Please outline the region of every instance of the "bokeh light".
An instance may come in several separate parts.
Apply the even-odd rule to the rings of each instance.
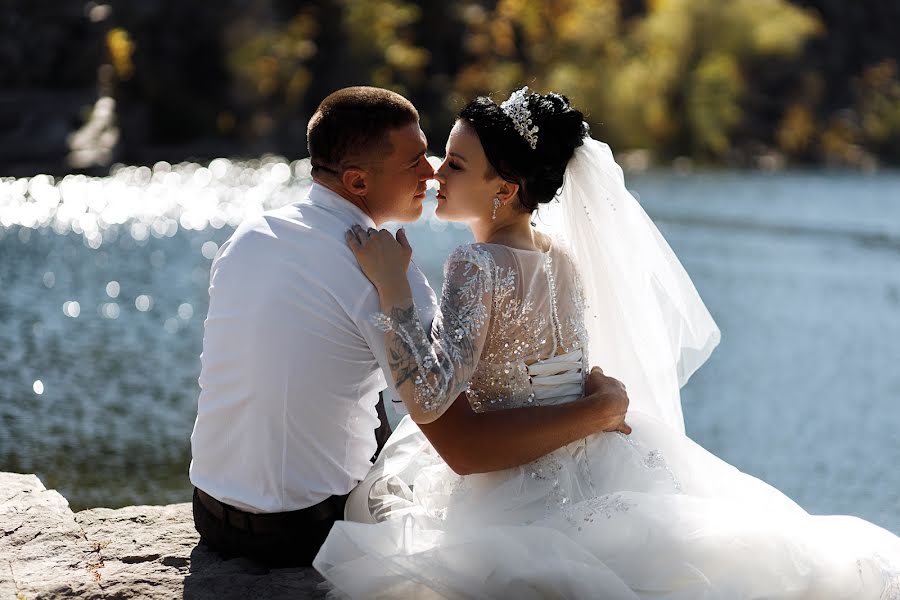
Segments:
[[[120,315],[120,308],[118,303],[112,302],[106,302],[108,303],[103,303],[98,307],[98,311],[101,316],[107,319],[117,319]]]
[[[181,326],[177,318],[168,318],[164,323],[164,328],[168,333],[173,334],[178,332]]]
[[[182,320],[186,321],[190,319],[193,315],[193,308],[191,304],[187,303],[182,303],[178,308],[178,315]]]
[[[148,311],[152,308],[153,302],[152,297],[148,295],[143,294],[136,297],[135,302],[135,306],[138,311],[144,312]]]
[[[221,158],[213,159],[208,166],[187,162],[172,165],[164,161],[156,162],[153,167],[114,165],[108,177],[91,177],[81,174],[70,174],[59,179],[43,174],[27,178],[0,177],[0,227],[9,228],[18,225],[19,240],[27,244],[33,231],[48,228],[58,234],[74,233],[80,235],[88,248],[96,250],[118,238],[120,228],[138,243],[145,243],[151,238],[173,237],[181,227],[189,230],[220,229],[226,226],[236,227],[245,218],[297,201],[297,188],[304,188],[311,184],[309,159],[289,162],[282,157],[268,155],[260,159],[240,161]],[[205,258],[212,259],[219,246],[211,241],[201,249]],[[165,255],[157,255],[154,260],[157,266],[164,264]],[[45,286],[53,287],[53,279],[44,279]]]
[[[73,318],[77,318],[80,314],[80,306],[79,302],[75,301],[66,301],[63,305],[63,313],[67,316]]]
[[[211,241],[207,241],[202,245],[201,252],[205,258],[210,260],[214,258],[218,250],[218,246],[215,242]]]

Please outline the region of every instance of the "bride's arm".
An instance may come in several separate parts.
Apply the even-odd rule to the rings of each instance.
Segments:
[[[458,474],[462,475],[500,470],[525,464],[569,443],[601,431],[631,432],[624,420],[628,405],[627,395],[619,383],[598,373],[592,373],[593,385],[587,396],[571,403],[549,406],[534,406],[479,413],[474,412],[464,394],[451,404],[444,414],[434,422],[418,426],[448,465]]]
[[[384,333],[383,341],[386,366],[398,397],[402,399],[412,419],[418,423],[429,423],[441,416],[467,386],[476,367],[487,335],[492,297],[493,260],[486,251],[465,246],[455,251],[448,260],[445,270],[445,281],[439,313],[435,318],[434,339],[429,338],[419,320],[406,273],[412,253],[403,230],[398,231],[396,239],[388,232],[353,228],[354,235],[348,238],[348,242],[361,268],[377,290],[382,313],[376,316],[376,324]]]
[[[385,354],[396,392],[406,405],[412,419],[420,424],[429,423],[439,418],[466,388],[476,368],[487,335],[492,294],[492,262],[485,254],[465,248],[451,256],[445,269],[445,282],[439,312],[432,327],[433,339],[429,337],[419,320],[408,283],[397,279],[392,285],[376,285],[383,314],[378,316],[378,325],[384,332]]]

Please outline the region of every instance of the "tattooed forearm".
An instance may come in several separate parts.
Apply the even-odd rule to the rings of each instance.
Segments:
[[[443,364],[438,349],[429,340],[419,321],[415,307],[393,307],[390,316],[382,316],[382,326],[386,333],[386,343],[389,366],[398,391],[403,397],[403,385],[412,381],[412,394],[414,403],[424,411],[429,412],[440,408],[446,397],[446,388],[452,377],[452,365]]]
[[[489,310],[485,303],[485,295],[490,290],[489,269],[480,269],[468,262],[459,265],[445,286],[441,304],[441,314],[435,319],[434,340],[430,340],[419,320],[414,304],[400,306],[384,307],[389,314],[376,315],[376,324],[384,331],[388,363],[397,391],[405,401],[424,413],[432,413],[438,411],[465,389],[476,365],[479,349],[476,341],[489,316]]]
[[[414,305],[407,308],[400,308],[394,307],[389,318],[391,326],[386,332],[386,337],[389,366],[394,377],[395,385],[398,389],[408,381],[415,380],[419,373],[419,366],[416,360],[416,348],[424,349],[429,345],[423,329],[421,337],[415,329],[421,329]],[[414,348],[408,347],[401,336],[394,330],[407,332],[407,337],[413,341]]]

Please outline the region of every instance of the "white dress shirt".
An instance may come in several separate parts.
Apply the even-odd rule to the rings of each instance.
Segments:
[[[374,431],[379,423],[375,408],[379,392],[392,381],[384,350],[384,333],[375,327],[371,316],[381,309],[377,292],[360,269],[343,236],[350,226],[374,227],[374,223],[361,209],[321,185],[314,184],[307,199],[243,222],[221,247],[211,266],[209,309],[204,333],[197,418],[193,429],[190,479],[195,486],[223,502],[251,512],[283,512],[309,507],[332,495],[348,493],[368,473],[376,446]],[[420,317],[427,331],[437,308],[436,298],[423,274],[412,264],[408,276]]]

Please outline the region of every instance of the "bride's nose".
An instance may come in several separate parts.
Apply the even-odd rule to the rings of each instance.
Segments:
[[[432,163],[434,166],[434,180],[442,184],[446,183],[446,179],[442,170],[446,164],[446,160],[442,161],[436,157],[429,157],[436,159]]]

